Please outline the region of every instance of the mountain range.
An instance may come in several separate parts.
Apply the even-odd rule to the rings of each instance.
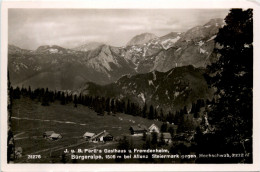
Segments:
[[[190,109],[192,103],[199,99],[211,99],[214,91],[208,88],[208,86],[204,78],[205,69],[201,68],[196,68],[191,65],[187,66],[177,67],[170,70],[166,72],[155,71],[143,74],[131,75],[126,75],[122,77],[114,83],[103,86],[95,84],[96,83],[89,82],[79,89],[73,92],[72,94],[83,95],[106,97],[112,97],[118,99],[127,101],[128,99],[136,103],[142,107],[145,103],[149,105],[149,104],[153,104],[157,109],[161,108],[165,111],[172,110],[170,111],[180,110],[185,105]]]
[[[172,32],[166,35],[159,37],[151,33],[144,33],[134,37],[124,46],[120,47],[116,47],[97,42],[86,44],[70,49],[65,48],[55,45],[46,45],[38,47],[36,50],[28,50],[22,49],[13,45],[8,45],[8,68],[11,82],[13,86],[31,86],[31,88],[46,87],[57,90],[75,90],[86,87],[86,83],[94,83],[100,85],[104,85],[113,83],[120,79],[124,75],[132,75],[149,73],[154,72],[167,72],[177,67],[192,65],[197,68],[200,67],[205,68],[213,59],[212,53],[215,46],[214,38],[218,32],[219,28],[223,27],[224,23],[223,19],[213,19],[202,26],[197,26],[190,29],[185,32]]]

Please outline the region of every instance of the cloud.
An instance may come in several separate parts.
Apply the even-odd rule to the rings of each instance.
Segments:
[[[55,44],[69,47],[73,47],[80,42],[88,41],[103,42],[116,46],[123,46],[134,36],[143,32],[151,32],[159,36],[162,36],[174,31],[185,31],[197,25],[201,25],[213,18],[223,18],[227,15],[228,11],[227,9],[209,10],[187,9],[10,9],[9,11],[8,34],[9,42],[23,48],[31,49],[35,49],[39,46],[45,44]]]

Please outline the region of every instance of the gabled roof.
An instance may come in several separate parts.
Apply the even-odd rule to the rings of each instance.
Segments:
[[[103,137],[112,136],[110,133],[106,132],[103,134]]]
[[[101,132],[93,136],[91,139],[94,139],[102,137],[102,136],[105,137],[109,135],[111,135],[112,137],[112,135],[104,130],[104,131]]]
[[[159,129],[157,125],[153,124],[149,127],[149,130],[153,129],[154,127]]]
[[[166,139],[171,139],[172,138],[170,133],[161,133],[163,134],[163,138]]]
[[[17,152],[22,152],[22,148],[20,147],[16,147],[15,150]]]
[[[57,138],[61,136],[61,135],[57,133],[53,133],[53,135],[52,133],[50,137],[53,138]]]
[[[147,127],[144,125],[134,125],[136,126],[131,126],[130,129],[132,128],[134,131],[141,131],[146,130],[147,132]]]
[[[94,133],[86,132],[83,136],[86,137],[92,137],[96,134]]]
[[[46,134],[48,136],[52,135],[52,134],[56,132],[53,131],[47,131],[43,133]]]

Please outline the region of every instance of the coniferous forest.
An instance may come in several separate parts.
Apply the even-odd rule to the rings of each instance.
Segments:
[[[177,58],[169,70],[159,72],[155,70],[150,72],[131,70],[134,63],[120,59],[123,64],[131,64],[124,69],[131,71],[120,78],[108,84],[98,84],[90,82],[79,88],[63,91],[56,89],[53,83],[43,88],[29,85],[37,74],[30,76],[29,84],[24,86],[13,84],[13,76],[18,76],[9,65],[8,78],[8,112],[9,116],[8,147],[8,162],[17,159],[16,143],[23,144],[24,137],[15,138],[20,134],[28,133],[28,139],[34,138],[34,142],[38,144],[38,136],[30,136],[35,131],[24,130],[18,122],[14,122],[16,131],[13,130],[13,120],[20,111],[13,108],[14,106],[21,108],[19,103],[30,102],[40,109],[55,106],[72,109],[74,114],[84,114],[82,125],[87,130],[95,130],[96,125],[87,128],[89,124],[84,122],[94,118],[86,116],[95,114],[100,121],[94,121],[103,127],[104,132],[106,127],[116,134],[111,145],[115,144],[113,148],[129,150],[125,153],[117,153],[116,156],[130,155],[136,145],[143,149],[150,149],[165,148],[169,150],[170,154],[197,155],[193,160],[165,161],[167,163],[253,163],[253,9],[230,9],[224,20],[225,24],[213,35],[208,36],[203,42],[200,37],[186,41],[183,37],[190,34],[173,34],[176,45],[164,50],[156,51],[155,55],[148,51],[147,59],[143,61],[138,61],[144,68],[152,63],[149,59],[169,56],[176,57],[184,48],[191,47],[193,43],[200,47],[199,54],[207,53],[203,44],[212,41],[212,51],[202,58],[204,66],[189,64],[184,60],[180,63]],[[119,53],[123,54],[123,50],[110,47],[102,46],[92,51],[75,51],[77,55],[82,56],[84,60],[95,59],[91,57],[101,55],[103,51],[110,51],[102,54],[119,58]],[[158,132],[143,132],[141,137],[132,137],[128,130],[136,126],[140,128],[145,125],[158,124]],[[124,127],[110,124],[98,123],[104,119],[115,119],[122,123],[127,120],[129,126]],[[164,163],[164,160],[154,160],[150,154],[144,153],[140,155],[149,157],[145,159],[138,159],[137,163]],[[39,56],[47,52],[33,53],[23,50],[19,50],[22,58],[29,54],[30,59],[35,54]],[[63,163],[71,162],[66,159],[66,154],[59,155],[55,157]],[[82,144],[82,132],[77,135],[76,140],[72,145]],[[205,32],[211,25],[196,27]],[[163,38],[151,38],[149,45],[157,41]],[[206,158],[199,155],[216,155],[216,158]],[[129,162],[123,159],[115,158],[114,162]],[[54,142],[44,142],[42,150],[46,149],[45,146]],[[170,59],[164,61],[164,65],[169,65]],[[127,48],[137,48],[129,45],[124,50],[128,52]],[[65,52],[63,48],[59,55],[54,53],[56,57]],[[16,58],[18,49],[11,58]],[[52,56],[53,52],[46,55],[47,57]],[[43,132],[43,127],[36,132]],[[135,57],[141,52],[141,47]],[[64,65],[70,68],[74,65]],[[95,75],[105,80],[103,76]],[[83,106],[86,112],[81,112]],[[153,45],[153,52],[157,47]],[[67,53],[64,57],[71,57]],[[75,123],[76,122],[67,121],[67,123]],[[91,142],[89,147],[94,147]],[[50,125],[50,131],[54,126]],[[44,47],[39,48],[42,52]],[[86,71],[93,74],[91,70]],[[187,57],[187,54],[180,57]],[[116,69],[115,73],[121,70]],[[193,34],[195,29],[191,29]],[[225,159],[221,155],[226,155]],[[213,26],[218,27],[217,23]],[[160,45],[165,48],[164,44]],[[148,46],[148,43],[143,45]]]

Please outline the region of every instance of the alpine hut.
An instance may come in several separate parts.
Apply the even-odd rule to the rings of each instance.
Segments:
[[[83,136],[84,139],[88,140],[94,136],[95,134],[96,133],[86,132]]]
[[[152,124],[148,129],[148,130],[150,133],[157,132],[155,133],[160,133],[160,131],[159,127],[154,124]]]
[[[161,133],[158,138],[159,141],[161,138],[162,136],[164,141],[166,143],[171,143],[172,142],[172,138],[170,133],[166,132],[165,133]]]
[[[49,138],[53,133],[56,133],[53,131],[47,131],[43,133],[43,137],[45,138]]]
[[[49,138],[52,140],[57,140],[62,138],[61,134],[55,133],[53,133]]]
[[[113,136],[108,132],[106,132],[106,130],[103,131],[97,134],[92,137],[91,136],[91,141],[96,142],[102,142],[113,141]]]
[[[129,130],[130,130],[131,134],[137,136],[142,136],[144,132],[145,134],[148,130],[146,126],[145,125],[141,125],[139,124],[135,126],[131,126]]]

